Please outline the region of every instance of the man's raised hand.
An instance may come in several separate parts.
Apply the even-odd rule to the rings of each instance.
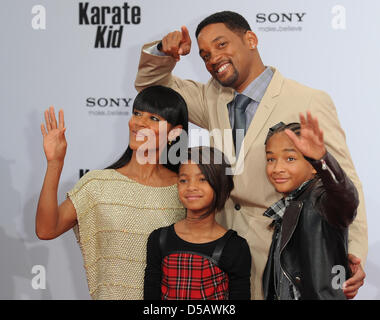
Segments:
[[[162,47],[161,51],[167,55],[172,56],[176,61],[180,61],[180,56],[183,56],[189,54],[191,49],[191,39],[188,30],[186,26],[182,26],[180,31],[175,31],[168,34],[162,39]]]

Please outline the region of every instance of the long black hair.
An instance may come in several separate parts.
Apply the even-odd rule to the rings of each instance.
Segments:
[[[141,91],[136,97],[133,104],[133,111],[136,109],[140,111],[153,113],[162,117],[173,126],[182,125],[182,131],[180,135],[176,140],[172,142],[171,146],[167,145],[163,152],[166,161],[162,161],[164,166],[173,171],[178,173],[180,163],[180,159],[177,163],[171,163],[170,161],[174,157],[168,157],[169,150],[173,148],[177,150],[176,155],[178,156],[181,150],[187,150],[188,140],[188,112],[186,103],[182,96],[174,90],[170,88],[162,86],[151,86]],[[123,155],[114,163],[105,169],[117,169],[126,165],[131,159],[133,152],[129,145]]]

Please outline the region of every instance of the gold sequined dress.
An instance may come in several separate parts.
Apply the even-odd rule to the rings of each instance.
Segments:
[[[78,224],[73,228],[82,252],[90,294],[93,299],[133,299],[137,300],[143,298],[144,271],[146,264],[146,245],[149,234],[154,230],[161,227],[170,225],[184,218],[185,211],[178,198],[177,186],[157,187],[142,185],[112,169],[90,171],[82,177],[71,191],[67,194],[76,209]]]

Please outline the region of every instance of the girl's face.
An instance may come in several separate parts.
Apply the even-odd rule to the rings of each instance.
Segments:
[[[174,127],[169,123],[162,117],[156,114],[139,110],[134,108],[132,116],[129,122],[130,138],[129,145],[132,150],[136,150],[143,145],[144,150],[159,150],[161,146],[165,146],[168,141],[168,135],[169,131]]]
[[[190,161],[181,165],[179,170],[178,187],[178,191],[180,200],[184,206],[187,210],[187,215],[200,215],[208,211],[212,204],[214,196],[214,191],[199,168],[198,165]]]

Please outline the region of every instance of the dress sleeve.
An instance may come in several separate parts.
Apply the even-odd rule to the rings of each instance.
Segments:
[[[243,238],[239,236],[231,237],[231,238],[227,243],[223,251],[222,261],[224,261],[223,266],[229,277],[229,300],[250,300],[251,295],[250,290],[251,256],[250,250],[247,241]]]
[[[162,259],[161,252],[159,245],[159,235],[161,229],[157,229],[151,233],[148,239],[147,246],[147,255],[146,260],[147,262],[145,270],[144,283],[144,300],[161,300],[161,280],[162,276],[161,263]]]
[[[97,170],[95,170],[87,173],[83,176],[81,178],[72,189],[65,195],[69,198],[73,204],[76,210],[78,216],[82,214],[87,212],[93,205],[94,195],[94,183],[90,183],[94,180],[96,180],[97,174]]]

